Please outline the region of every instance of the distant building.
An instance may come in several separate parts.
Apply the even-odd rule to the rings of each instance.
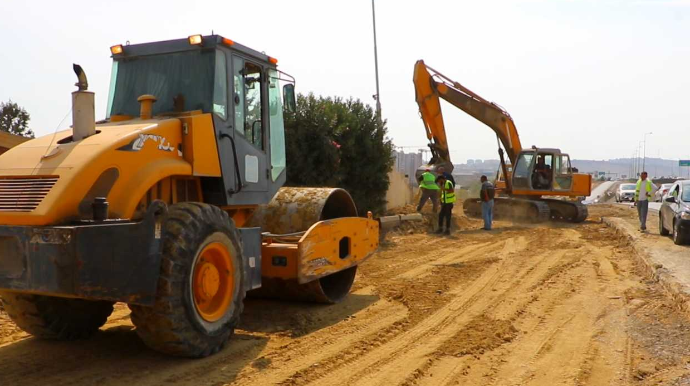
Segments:
[[[407,176],[410,185],[414,186],[418,185],[415,177],[415,173],[418,168],[423,165],[423,152],[421,151],[414,153],[406,153],[402,151],[394,151],[394,154],[393,154],[395,161],[394,169],[400,173]]]

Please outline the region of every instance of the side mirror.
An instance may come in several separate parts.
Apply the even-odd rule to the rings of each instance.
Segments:
[[[294,89],[294,84],[285,84],[283,87],[283,98],[284,104],[287,108],[289,112],[296,112],[296,99]]]
[[[664,200],[666,202],[671,203],[675,203],[676,201],[675,197],[671,195],[667,196]]]

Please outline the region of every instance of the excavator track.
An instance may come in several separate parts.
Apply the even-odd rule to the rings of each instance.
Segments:
[[[494,199],[495,203],[494,210],[494,218],[501,219],[511,219],[519,221],[532,222],[536,223],[550,220],[578,223],[583,222],[588,216],[588,210],[586,206],[579,202],[558,200],[556,199],[544,199],[534,200],[504,197],[499,197]],[[464,212],[469,217],[481,218],[481,201],[478,199],[466,199],[463,205]]]
[[[547,221],[551,218],[549,206],[546,202],[539,200],[533,200],[516,198],[502,197],[498,197],[494,199],[494,218],[499,219],[509,219],[527,222],[538,223]],[[481,201],[478,199],[468,199],[464,201],[463,208],[466,215],[470,217],[481,217]]]
[[[568,201],[553,199],[541,199],[549,205],[551,219],[558,221],[563,221],[575,223],[580,223],[587,219],[588,215],[588,210],[586,206],[580,202],[574,201]]]

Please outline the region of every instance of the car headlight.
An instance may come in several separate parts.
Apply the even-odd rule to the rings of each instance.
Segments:
[[[690,220],[690,212],[684,211],[680,214],[681,219],[686,220]]]

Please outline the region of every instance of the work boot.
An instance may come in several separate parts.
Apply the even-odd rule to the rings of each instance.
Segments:
[[[444,233],[444,235],[450,235],[450,230],[448,229],[446,229]]]
[[[443,232],[443,228],[438,228],[435,233],[438,234],[442,234]]]

